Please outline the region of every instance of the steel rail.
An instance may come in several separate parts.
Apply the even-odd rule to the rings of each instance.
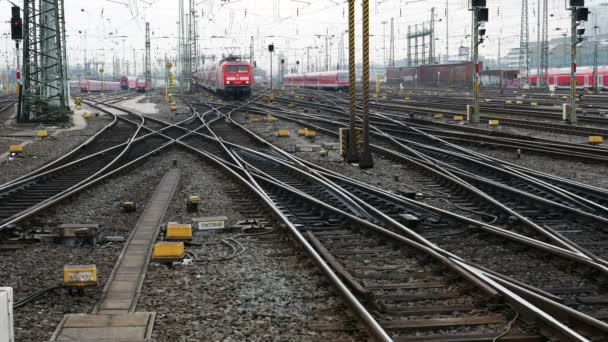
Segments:
[[[524,216],[511,209],[489,195],[455,176],[450,172],[434,164],[423,156],[418,160],[393,150],[374,144],[370,145],[376,150],[421,167],[431,173],[444,178],[462,187],[493,204],[495,206],[515,217],[523,223],[549,239],[558,245],[569,250],[576,253],[581,253],[578,249],[570,244],[565,242],[544,228],[538,225]],[[310,123],[306,123],[298,119],[296,119],[280,114],[276,114],[276,116],[302,124],[310,126]],[[311,125],[316,129],[335,136],[337,133],[319,126]],[[401,144],[397,141],[393,141],[398,145],[402,145],[405,150],[409,148]],[[412,151],[412,154],[419,155],[416,151]],[[393,137],[386,135],[389,140]],[[425,162],[430,163],[428,166]]]
[[[584,263],[589,261],[585,259],[582,259],[578,256],[567,251],[560,251],[563,252],[567,254],[570,258],[578,260],[579,262],[583,262]],[[555,251],[555,247],[548,245],[543,245],[544,249],[549,250],[553,252]],[[522,236],[521,238],[522,240],[526,240],[528,243],[532,242],[532,245],[537,245],[531,241],[533,240]],[[507,235],[516,235],[509,232],[506,232]],[[600,323],[600,327],[602,327],[606,330],[606,326],[602,326]],[[597,322],[592,320],[593,324],[597,324]],[[293,189],[290,190],[295,191],[299,191],[296,189],[291,188]],[[588,316],[583,315],[583,317],[588,318]],[[293,170],[297,172],[297,169]],[[290,187],[286,186],[284,186],[288,188]],[[306,194],[302,194],[300,195],[304,195]],[[560,324],[562,323],[556,322]],[[575,335],[571,335],[571,337],[573,336]],[[552,323],[555,324],[555,322]],[[597,266],[599,265],[594,265]]]
[[[5,229],[10,225],[20,221],[54,204],[95,183],[94,180],[111,167],[129,151],[132,144],[140,141],[154,135],[158,135],[170,141],[163,147],[171,145],[175,139],[145,127],[145,117],[141,116],[142,120],[132,137],[125,143],[113,147],[101,152],[75,162],[82,162],[95,156],[113,149],[117,149],[124,146],[121,152],[109,163],[104,167],[80,182],[54,196],[43,201],[35,205],[0,222],[0,231]],[[141,137],[136,137],[142,128],[154,131]],[[42,174],[44,175],[53,171],[53,169]],[[160,148],[153,150],[155,151],[160,150]],[[190,132],[184,136],[190,135]],[[134,160],[140,160],[139,157]],[[122,118],[123,119],[129,121],[128,119]],[[67,165],[74,165],[72,163]],[[129,163],[124,165],[131,165]],[[62,169],[62,167],[56,169]],[[121,166],[119,169],[123,169]],[[121,109],[126,112],[128,111]]]
[[[289,187],[265,178],[263,175],[252,175],[262,181],[267,182],[291,192],[300,197],[305,198],[314,203],[347,217],[356,222],[369,227],[391,238],[426,252],[436,259],[451,266],[454,270],[453,266],[456,262],[444,257],[437,252],[404,237],[386,230],[367,221],[359,221],[360,219],[320,201],[316,199]],[[518,304],[536,315],[542,315],[541,319],[545,320],[554,329],[558,331],[572,341],[588,341],[586,339],[568,327],[553,318],[528,301],[514,294],[499,288],[501,294],[506,296],[509,300]],[[214,156],[187,145],[185,146],[214,161],[219,164],[227,163]],[[225,170],[232,172],[240,167],[233,164],[224,165]],[[607,327],[591,319],[591,323],[607,331]],[[573,315],[577,315],[587,320],[589,317],[574,311]],[[289,229],[294,233],[300,233],[294,226]],[[496,293],[495,289],[491,290],[484,286],[489,293]],[[282,213],[275,207],[275,213],[282,216]],[[274,206],[274,203],[269,198],[267,204]],[[301,237],[297,240],[306,242],[305,238]],[[330,267],[329,274],[335,276]],[[351,292],[352,300],[356,300],[356,298]],[[288,218],[283,218],[283,221],[289,222]],[[240,169],[245,173],[248,169]],[[559,303],[550,302],[554,306]],[[468,269],[462,266],[462,270]],[[305,248],[307,251],[311,246]],[[341,280],[336,277],[337,282]],[[343,285],[347,291],[349,289]],[[263,194],[257,194],[263,196]]]
[[[59,158],[52,161],[35,170],[27,174],[0,185],[0,191],[3,191],[5,188],[13,183],[17,183],[27,179],[45,170],[47,170],[64,161],[84,148],[92,143],[103,134],[111,127],[117,124],[118,120],[117,116],[112,113],[103,111],[107,114],[112,116],[113,120],[99,131],[84,142],[67,153]]]

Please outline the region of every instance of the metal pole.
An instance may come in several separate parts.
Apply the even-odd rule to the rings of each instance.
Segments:
[[[310,64],[310,46],[307,46],[307,72],[310,72],[311,71]]]
[[[350,163],[358,161],[358,156],[356,142],[356,86],[355,53],[355,0],[348,0],[349,6],[348,12],[349,16],[349,89],[350,95],[349,100],[350,110],[349,141],[346,156],[346,161]],[[362,79],[367,78],[363,74]]]
[[[363,73],[362,75],[364,92],[363,97],[363,143],[359,167],[363,169],[369,168],[373,168],[374,164],[370,146],[369,117],[369,0],[363,0]],[[378,86],[380,81],[378,77],[377,84]]]
[[[386,70],[386,32],[386,26],[387,22],[385,21],[382,22],[383,26],[383,62],[383,66]]]
[[[325,37],[326,42],[325,43],[325,71],[329,71],[329,54],[328,37],[328,28]]]
[[[272,50],[270,53],[270,91],[271,95],[270,96],[272,100],[273,98],[273,71]]]
[[[474,23],[472,35],[473,37],[473,60],[474,68],[473,72],[474,94],[474,105],[473,112],[470,118],[470,123],[476,124],[480,122],[479,103],[479,77],[478,73],[479,65],[479,60],[478,62],[479,54],[478,45],[479,34],[478,30],[479,26],[478,17],[478,9],[474,7],[473,12]]]
[[[443,63],[447,63],[449,59],[449,18],[448,13],[449,15],[449,4],[448,0],[446,0],[446,9],[445,13],[446,21],[446,59]]]
[[[538,64],[536,86],[538,88],[540,88],[542,84],[541,81],[542,56],[541,30],[541,19],[542,21],[541,12],[541,1],[537,0],[538,2],[538,7],[537,14],[538,18],[537,23],[537,39],[538,49],[537,47],[538,55]]]
[[[598,50],[597,31],[598,27],[596,24],[594,27],[594,62],[593,83],[593,87],[595,93],[599,90],[598,87]]]
[[[568,118],[567,122],[572,124],[577,123],[576,106],[576,90],[577,84],[575,75],[576,65],[576,48],[577,40],[576,33],[577,29],[576,14],[576,9],[574,6],[571,10],[571,56],[570,89],[570,115]]]
[[[251,36],[250,53],[250,64],[252,64],[253,66],[254,60],[254,38],[255,37]]]

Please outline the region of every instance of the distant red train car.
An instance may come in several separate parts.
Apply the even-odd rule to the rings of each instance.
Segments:
[[[193,73],[193,80],[196,85],[209,90],[223,96],[236,98],[245,98],[251,95],[251,86],[254,80],[251,63],[241,61],[233,58],[221,60],[218,64],[208,64],[203,68]]]
[[[141,78],[137,78],[135,82],[135,90],[139,93],[145,93],[146,91],[150,86],[151,85],[147,84],[146,80]]]
[[[554,85],[558,89],[570,89],[570,68],[551,68],[548,73],[548,77],[544,77],[542,80],[544,84]],[[593,87],[593,77],[594,72],[593,67],[578,67],[575,75],[577,83],[577,87],[587,89]],[[604,89],[608,89],[608,66],[598,66],[598,88]],[[536,85],[538,76],[536,70],[531,70],[530,75],[530,83],[532,86]]]
[[[386,73],[387,84],[397,85],[402,84],[409,87],[415,86],[424,87],[450,87],[463,88],[472,86],[472,75],[475,65],[471,62],[464,62],[453,64],[437,64],[421,65],[417,67],[408,67],[388,69]]]
[[[327,71],[325,72],[318,72],[299,74],[289,74],[284,76],[283,82],[286,87],[297,87],[321,89],[345,90],[349,89],[349,71]]]
[[[120,82],[103,81],[91,80],[83,80],[79,81],[80,92],[88,92],[109,91],[117,91],[122,89]]]
[[[125,90],[136,90],[137,81],[137,77],[133,76],[122,76],[120,80],[120,84],[122,89]]]

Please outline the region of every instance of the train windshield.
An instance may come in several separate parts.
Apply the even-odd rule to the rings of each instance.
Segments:
[[[227,74],[228,73],[248,73],[249,71],[249,67],[246,65],[230,65],[226,67]]]

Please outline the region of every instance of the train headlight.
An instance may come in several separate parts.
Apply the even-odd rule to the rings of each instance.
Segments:
[[[226,81],[226,84],[230,84],[231,82],[230,81]]]

